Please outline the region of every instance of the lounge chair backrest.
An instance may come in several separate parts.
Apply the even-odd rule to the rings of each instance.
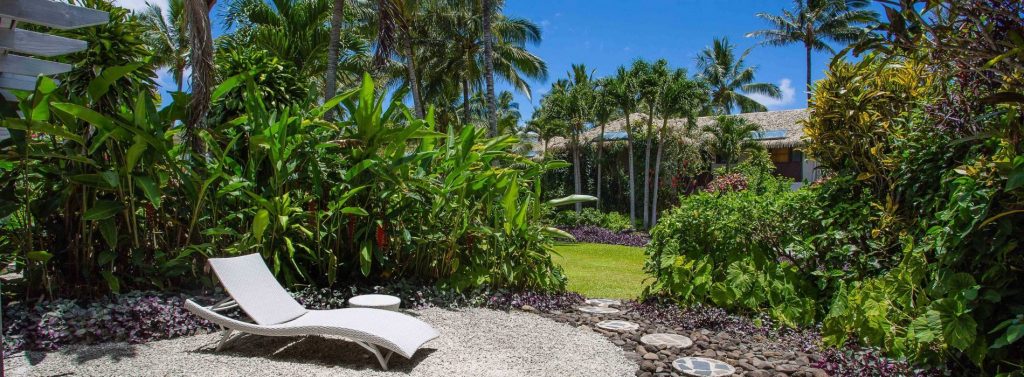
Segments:
[[[286,322],[305,314],[307,310],[292,298],[290,294],[279,284],[265,264],[259,253],[227,258],[210,258],[209,262],[215,273],[228,293],[238,304],[247,315],[260,325],[271,325]]]

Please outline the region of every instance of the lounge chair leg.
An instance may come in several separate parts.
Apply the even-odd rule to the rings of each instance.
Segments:
[[[221,339],[216,348],[217,352],[221,351],[228,340],[233,330],[229,329],[225,329],[222,333]]]
[[[390,358],[393,354],[393,351],[388,351],[386,355],[383,355],[380,350],[376,345],[369,344],[364,342],[356,341],[355,343],[361,346],[371,352],[377,359],[381,366],[384,371],[388,370],[388,365]]]

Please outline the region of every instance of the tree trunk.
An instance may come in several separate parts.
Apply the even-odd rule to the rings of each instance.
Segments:
[[[643,190],[643,203],[642,222],[645,229],[649,228],[650,224],[649,212],[650,200],[650,164],[651,152],[653,140],[652,136],[653,132],[653,121],[654,107],[652,104],[649,111],[647,123],[647,132],[645,136],[645,153],[643,177],[644,181]]]
[[[808,106],[810,106],[811,94],[811,89],[812,81],[811,74],[812,70],[811,65],[811,45],[805,45],[806,53],[806,87]]]
[[[580,158],[580,148],[577,135],[574,135],[572,145],[573,162],[574,182],[574,193],[578,195],[582,194]],[[575,209],[578,214],[582,209],[582,203],[575,203]]]
[[[658,212],[658,201],[660,186],[660,170],[662,162],[663,147],[665,140],[665,134],[667,129],[668,119],[667,121],[668,116],[664,116],[663,123],[659,135],[659,140],[656,155],[654,178],[654,182],[652,206],[650,217],[651,217],[651,228],[657,224]]]
[[[630,115],[627,111],[626,118],[627,142],[628,164],[629,186],[629,209],[631,224],[631,226],[635,226],[636,222],[635,213],[635,183],[634,160],[634,143],[632,131],[630,123]]]
[[[494,137],[498,135],[493,70],[493,33],[491,25],[492,12],[493,12],[492,0],[482,0],[482,8],[483,18],[482,22],[484,45],[484,61],[486,88],[485,100],[487,107],[488,129],[488,133],[490,137]]]
[[[470,122],[469,86],[469,82],[468,78],[463,78],[463,107],[464,119],[462,122],[463,125],[468,125]]]
[[[336,93],[337,77],[337,65],[339,57],[339,47],[344,11],[344,0],[333,0],[333,8],[331,20],[330,37],[330,42],[327,53],[327,63],[325,79],[325,83],[324,102],[334,97]],[[327,111],[324,118],[328,121],[333,121],[335,113],[333,108]]]
[[[420,87],[416,71],[415,54],[412,44],[410,32],[406,32],[405,41],[405,46],[407,61],[406,68],[407,78],[412,94],[414,105],[414,109],[418,118],[423,119],[425,116],[425,112],[420,91]]]
[[[601,139],[599,141],[596,161],[597,169],[596,186],[597,184],[596,193],[597,201],[596,205],[599,210],[602,206],[602,179],[603,149],[603,145],[605,141],[605,123],[600,123],[600,135]]]
[[[202,126],[209,111],[212,91],[214,66],[213,61],[213,44],[209,14],[215,0],[186,0],[185,16],[188,21],[189,36],[191,48],[190,58],[192,69],[191,91],[192,95],[189,105],[186,126],[186,139],[191,145],[193,151],[202,153],[202,143],[197,134],[198,130]]]
[[[184,72],[185,68],[184,63],[175,68],[176,72],[175,73],[175,77],[177,85],[177,92],[182,92],[183,88]]]

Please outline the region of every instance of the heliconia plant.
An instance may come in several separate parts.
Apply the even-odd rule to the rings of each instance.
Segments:
[[[89,98],[99,98],[119,76],[130,73],[134,67],[112,67],[89,87],[93,95],[70,97],[51,79],[41,78],[35,91],[20,94],[20,115],[11,113],[2,122],[13,134],[0,145],[5,152],[0,159],[0,241],[11,246],[2,258],[24,274],[26,296],[95,294],[141,289],[169,289],[191,287],[210,278],[204,268],[206,258],[260,252],[272,270],[287,285],[331,286],[343,282],[406,278],[461,289],[483,286],[549,289],[564,288],[564,277],[549,257],[554,238],[565,235],[540,225],[541,207],[592,200],[582,195],[542,204],[540,174],[566,164],[559,161],[536,162],[513,152],[519,140],[512,136],[487,137],[473,125],[436,131],[432,110],[418,120],[400,101],[386,99],[367,74],[361,85],[321,104],[266,105],[254,87],[253,71],[226,79],[212,92],[215,105],[229,92],[245,106],[238,116],[196,131],[204,150],[197,152],[183,145],[180,121],[189,96],[177,93],[169,105],[158,111],[152,94],[144,92],[108,115],[91,109]],[[320,119],[330,109],[340,110],[335,123]]]

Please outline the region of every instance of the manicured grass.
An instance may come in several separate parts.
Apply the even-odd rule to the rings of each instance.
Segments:
[[[642,290],[646,276],[643,271],[644,257],[643,248],[611,245],[582,243],[580,244],[562,244],[554,246],[559,255],[553,256],[553,261],[563,267],[568,278],[568,289],[593,298],[610,298],[633,299],[638,297]]]

